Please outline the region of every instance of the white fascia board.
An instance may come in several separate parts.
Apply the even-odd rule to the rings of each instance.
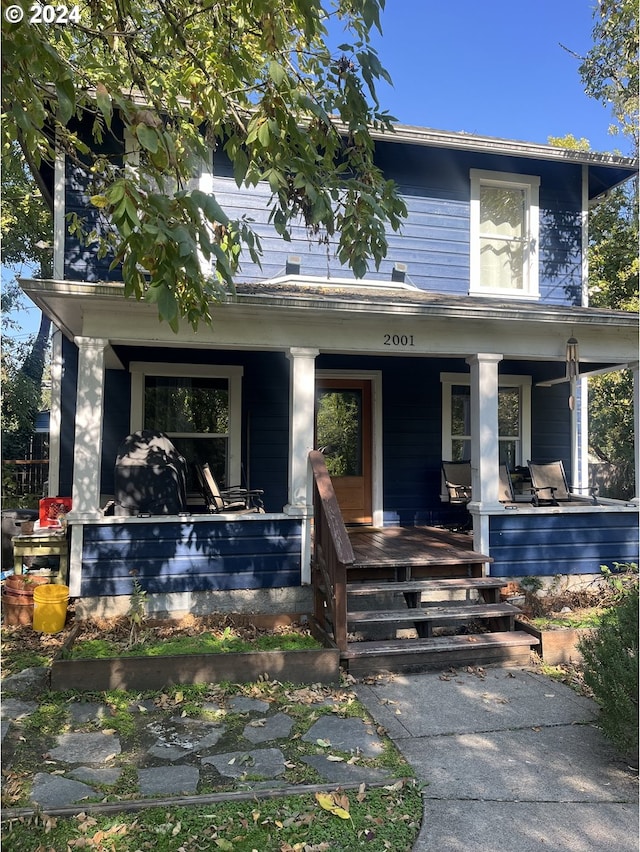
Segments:
[[[605,166],[637,167],[638,159],[607,153],[577,151],[544,144],[498,138],[461,132],[445,131],[408,125],[394,124],[391,132],[375,129],[370,131],[373,138],[381,141],[404,142],[409,144],[465,150],[555,161],[581,163]]]

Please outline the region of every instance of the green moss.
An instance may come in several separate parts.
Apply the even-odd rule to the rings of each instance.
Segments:
[[[545,630],[566,628],[575,629],[593,629],[598,627],[601,621],[604,610],[600,608],[596,608],[583,612],[565,614],[567,615],[547,616],[542,616],[531,619],[531,624],[538,629]]]
[[[65,654],[65,659],[104,659],[118,657],[147,656],[151,657],[259,651],[285,651],[318,649],[322,647],[313,637],[296,633],[288,634],[261,635],[249,641],[225,632],[221,636],[206,632],[197,636],[177,636],[159,641],[143,640],[124,650],[118,643],[103,639],[82,640],[75,643],[71,650]]]

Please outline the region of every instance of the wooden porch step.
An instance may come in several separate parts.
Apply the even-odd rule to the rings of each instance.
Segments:
[[[385,641],[355,642],[349,644],[347,651],[341,654],[341,662],[355,678],[377,673],[420,671],[443,668],[448,666],[502,664],[511,665],[527,665],[531,650],[538,644],[536,638],[522,631]]]
[[[423,592],[446,591],[499,589],[505,587],[508,581],[503,579],[488,577],[469,578],[463,577],[459,578],[440,578],[394,582],[395,581],[367,582],[347,582],[347,594],[362,595],[375,594],[381,592]]]
[[[357,611],[348,613],[347,620],[349,625],[429,622],[433,621],[444,622],[465,621],[475,619],[512,618],[521,613],[520,609],[509,604],[503,603],[493,604],[462,605],[453,607],[431,606],[398,610]]]

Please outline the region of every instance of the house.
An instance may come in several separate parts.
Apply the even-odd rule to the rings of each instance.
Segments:
[[[225,156],[217,152],[198,181],[231,214],[248,213],[264,243],[263,267],[244,262],[235,293],[214,308],[212,326],[174,331],[159,323],[154,305],[125,300],[121,285],[102,259],[66,232],[65,214],[88,211],[85,175],[61,156],[56,165],[55,280],[24,280],[23,289],[54,323],[49,494],[71,496],[69,589],[96,613],[131,592],[133,569],[158,610],[249,607],[308,612],[312,513],[308,454],[322,445],[345,522],[380,528],[448,525],[456,521],[458,508],[450,506],[440,470],[443,459],[471,458],[473,475],[473,548],[493,560],[484,570],[497,577],[595,574],[602,564],[638,559],[638,504],[610,500],[546,507],[532,506],[526,490],[510,505],[498,502],[499,463],[525,469],[528,460],[562,460],[572,484],[587,484],[585,375],[630,367],[637,381],[638,318],[631,314],[589,307],[586,291],[588,209],[597,199],[635,174],[638,164],[627,158],[399,125],[395,133],[376,138],[376,160],[401,189],[409,214],[400,234],[390,234],[387,261],[360,281],[339,265],[327,246],[310,243],[303,228],[286,244],[267,227],[268,188],[238,189]],[[242,516],[206,514],[194,480],[188,481],[189,515],[106,516],[102,509],[114,495],[114,462],[124,437],[145,427],[165,431],[188,462],[208,460],[221,482],[264,488],[265,513]],[[567,379],[567,342],[578,341],[579,377]]]

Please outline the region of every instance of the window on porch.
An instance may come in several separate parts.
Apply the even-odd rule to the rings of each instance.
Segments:
[[[144,401],[144,428],[162,431],[167,434],[181,454],[189,461],[190,473],[194,463],[209,463],[218,481],[225,482],[227,478],[228,445],[229,437],[229,395],[228,380],[224,378],[147,376],[145,378]]]
[[[499,463],[508,465],[511,470],[526,463],[531,454],[531,376],[504,375],[499,377],[498,398]],[[471,458],[471,395],[470,380],[467,374],[442,373],[441,377],[442,387],[442,460],[465,461]]]
[[[194,464],[208,462],[216,478],[221,485],[240,483],[240,437],[241,433],[240,388],[242,367],[212,368],[188,365],[132,364],[132,431],[143,428],[159,430],[168,436],[188,463],[187,491],[197,493],[198,487],[194,473]]]

